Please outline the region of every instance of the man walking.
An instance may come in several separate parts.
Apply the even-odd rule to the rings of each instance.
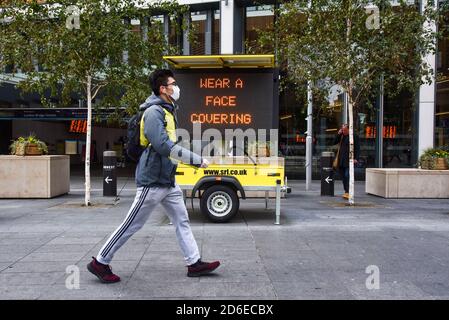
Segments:
[[[102,282],[111,283],[120,281],[120,277],[112,273],[109,265],[116,251],[136,232],[142,228],[152,212],[158,204],[162,205],[175,228],[178,243],[182,252],[188,269],[187,276],[192,277],[201,276],[214,270],[221,264],[217,261],[209,263],[201,260],[198,247],[190,227],[188,215],[184,202],[182,191],[175,182],[176,163],[175,165],[170,158],[174,158],[193,165],[204,168],[208,165],[208,161],[176,144],[176,108],[175,101],[179,99],[180,90],[176,83],[173,73],[169,70],[156,70],[151,74],[150,79],[153,94],[140,106],[140,110],[144,112],[141,125],[140,136],[141,144],[148,146],[141,155],[136,170],[136,176],[137,192],[133,203],[124,221],[112,234],[100,250],[97,256],[87,266],[88,270],[99,278]]]
[[[349,200],[349,128],[347,124],[343,124],[339,131],[335,139],[334,144],[339,144],[339,149],[337,153],[338,160],[336,158],[337,164],[336,170],[337,169],[342,180],[344,188],[344,193],[342,197]],[[354,165],[358,163],[359,155],[360,153],[358,136],[354,135]]]

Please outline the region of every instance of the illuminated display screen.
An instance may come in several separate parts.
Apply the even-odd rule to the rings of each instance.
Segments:
[[[197,122],[201,123],[201,129],[216,128],[224,133],[224,129],[240,129],[245,130],[249,128],[258,129],[278,129],[278,101],[277,75],[273,69],[265,70],[257,70],[239,69],[237,70],[192,70],[175,72],[175,78],[181,89],[181,97],[179,101],[178,120],[178,127],[186,129],[191,132],[193,123]]]
[[[397,126],[393,125],[388,125],[383,127],[383,138],[396,138],[397,130]],[[376,138],[376,127],[373,125],[369,125],[365,127],[365,138],[373,139]]]
[[[76,133],[87,133],[87,121],[85,120],[72,120],[70,123],[69,132]]]

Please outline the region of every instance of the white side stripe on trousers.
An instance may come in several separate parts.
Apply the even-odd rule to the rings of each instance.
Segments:
[[[135,207],[134,207],[126,220],[125,220],[120,229],[118,229],[114,236],[111,239],[108,245],[106,245],[104,249],[100,254],[102,257],[106,257],[112,248],[126,231],[132,223],[144,202],[149,190],[149,187],[144,187],[138,202],[137,202]]]

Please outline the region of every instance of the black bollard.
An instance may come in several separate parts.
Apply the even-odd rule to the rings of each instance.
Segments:
[[[116,170],[117,156],[115,151],[104,151],[103,154],[103,196],[110,196],[117,197],[117,181]]]

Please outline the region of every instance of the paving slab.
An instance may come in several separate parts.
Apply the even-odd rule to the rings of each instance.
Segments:
[[[186,278],[187,269],[176,239],[174,228],[170,225],[162,207],[158,207],[149,218],[148,223],[117,252],[111,264],[113,270],[123,278],[119,284],[105,285],[87,270],[86,266],[125,217],[134,198],[134,187],[128,184],[116,202],[101,197],[101,177],[93,177],[92,199],[97,205],[83,208],[82,177],[73,176],[71,181],[73,193],[53,199],[20,200],[0,200],[0,299],[174,299],[178,300],[201,299],[249,300],[284,299],[288,300],[311,299],[449,299],[449,218],[449,199],[385,199],[365,194],[363,182],[356,182],[356,207],[347,207],[344,200],[338,196],[343,190],[337,181],[335,197],[321,197],[319,181],[314,181],[310,191],[305,191],[305,181],[290,181],[293,192],[282,200],[281,226],[274,225],[274,201],[270,199],[270,208],[266,211],[262,199],[241,200],[240,211],[234,220],[224,224],[210,223],[200,212],[197,199],[194,211],[188,206],[193,232],[204,260],[221,260],[221,266],[210,276],[198,278]],[[366,281],[370,275],[366,268],[375,266],[379,271],[379,289],[368,289]],[[71,289],[66,282],[72,279],[74,267],[79,277],[79,289]]]

